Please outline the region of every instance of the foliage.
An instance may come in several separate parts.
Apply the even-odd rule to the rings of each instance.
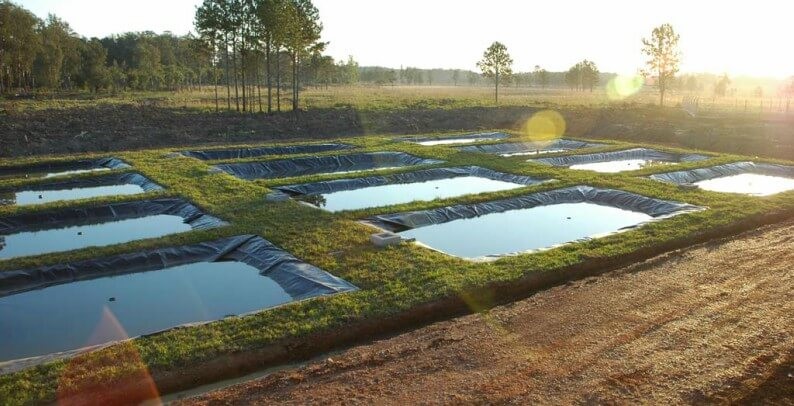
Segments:
[[[499,85],[500,81],[510,77],[512,73],[512,65],[513,61],[509,54],[505,45],[497,41],[489,46],[484,53],[482,58],[477,64],[483,75],[489,78],[493,78],[495,86],[495,100],[498,104]]]
[[[592,92],[594,88],[599,82],[599,72],[595,63],[586,59],[571,67],[565,75],[565,81],[569,88],[583,91],[587,89]]]
[[[660,94],[660,105],[664,106],[664,97],[670,81],[674,78],[679,69],[681,55],[678,46],[680,37],[674,30],[670,24],[664,24],[653,29],[650,39],[642,38],[643,45],[642,52],[649,58],[646,62],[646,69],[642,72],[647,76],[655,76]]]

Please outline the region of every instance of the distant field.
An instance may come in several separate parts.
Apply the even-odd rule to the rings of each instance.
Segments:
[[[418,108],[458,108],[494,106],[492,87],[446,86],[331,86],[327,88],[308,88],[301,93],[301,109],[353,108],[367,110]],[[90,94],[86,93],[62,94],[41,94],[31,98],[9,99],[0,101],[0,109],[8,113],[33,109],[57,109],[92,106],[98,104],[130,104],[209,111],[215,110],[215,90],[211,85],[199,88],[174,92],[135,92]],[[654,88],[646,88],[634,95],[621,99],[611,98],[603,88],[590,93],[557,88],[506,87],[500,89],[500,106],[542,106],[548,104],[567,106],[609,106],[658,104],[658,94]],[[684,92],[670,94],[665,103],[669,106],[680,106],[684,100],[697,98],[700,113],[718,112],[737,113],[794,113],[789,99],[773,97],[729,97],[715,98],[710,95]],[[252,111],[259,112],[259,93],[265,110],[266,90],[253,88]],[[225,87],[218,87],[219,109],[227,110]],[[281,111],[289,111],[292,104],[285,89],[282,93]],[[231,109],[236,110],[234,92],[232,88]],[[277,106],[274,99],[273,110]]]

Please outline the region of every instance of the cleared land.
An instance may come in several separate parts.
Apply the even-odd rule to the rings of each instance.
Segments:
[[[548,290],[523,301],[436,324],[386,340],[348,350],[329,359],[186,400],[185,404],[433,403],[517,403],[521,404],[622,403],[792,403],[794,392],[794,220],[781,225],[765,227],[730,241],[718,241],[667,254],[599,277],[585,279]]]
[[[749,112],[733,98],[704,100],[700,116],[693,118],[676,106],[684,95],[673,95],[666,110],[648,104],[656,100],[655,92],[642,93],[620,101],[610,100],[604,92],[586,93],[555,89],[505,88],[499,108],[493,106],[492,89],[484,87],[338,87],[306,90],[301,101],[306,111],[301,111],[297,120],[291,112],[277,113],[270,116],[258,113],[224,112],[225,102],[221,102],[221,113],[215,113],[211,87],[200,91],[172,93],[127,93],[116,95],[62,95],[58,99],[0,100],[0,157],[64,153],[108,151],[218,143],[240,143],[294,139],[314,139],[390,133],[401,134],[488,129],[521,130],[532,114],[542,109],[557,109],[566,117],[568,137],[603,138],[664,144],[670,146],[788,159],[794,156],[794,110],[786,111],[786,100],[751,100]]]

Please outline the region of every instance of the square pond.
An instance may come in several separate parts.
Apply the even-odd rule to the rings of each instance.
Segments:
[[[0,338],[0,362],[72,350],[165,330],[189,323],[206,322],[248,313],[317,296],[355,290],[354,286],[315,267],[300,261],[261,238],[253,236],[240,236],[208,243],[144,252],[86,262],[18,272],[28,275],[30,283],[10,286],[0,276],[0,325],[4,331]],[[42,284],[36,276],[45,271],[53,282]]]
[[[641,169],[649,166],[683,162],[693,162],[708,159],[707,156],[696,154],[679,154],[643,148],[588,154],[572,155],[547,158],[532,159],[527,161],[577,170],[587,170],[604,173],[614,173]]]
[[[492,141],[504,139],[509,137],[509,134],[498,132],[483,132],[485,133],[468,134],[456,136],[446,137],[405,138],[397,139],[397,141],[402,141],[414,143],[424,146],[453,145],[468,144],[487,141]]]
[[[423,158],[400,152],[373,152],[347,155],[308,157],[258,162],[223,164],[215,165],[216,169],[245,180],[278,178],[355,172],[382,169],[389,169],[409,166],[438,164],[444,161]]]
[[[727,193],[745,194],[751,196],[769,196],[787,191],[794,190],[794,167],[781,165],[749,162],[737,162],[722,165],[683,171],[655,174],[650,176],[651,179],[682,185],[694,185],[704,190]]]
[[[191,204],[179,199],[161,199],[157,200],[118,203],[95,207],[68,209],[48,212],[18,215],[0,218],[0,260],[49,253],[66,251],[88,247],[112,245],[136,240],[161,237],[170,234],[225,225],[221,220],[205,214],[199,209]]]
[[[604,144],[587,142],[568,139],[555,139],[546,141],[523,142],[469,146],[458,148],[464,152],[476,152],[499,155],[503,157],[541,155],[561,152],[578,149],[602,147]]]
[[[91,172],[106,171],[117,169],[130,168],[130,166],[119,159],[110,157],[112,158],[104,158],[77,160],[71,161],[58,161],[27,165],[21,165],[0,167],[0,179],[21,178],[49,178],[66,176]]]
[[[28,186],[22,186],[12,189],[0,190],[0,204],[22,206],[43,204],[60,201],[74,200],[108,196],[135,195],[157,190],[162,190],[163,188],[142,175],[135,173],[103,176],[37,184]]]
[[[447,254],[473,260],[493,259],[506,255],[549,248],[562,244],[600,236],[634,227],[661,218],[690,211],[702,209],[687,204],[654,199],[618,190],[598,189],[586,186],[577,186],[497,201],[447,207],[419,212],[402,213],[372,217],[371,223],[399,233],[404,239],[414,239],[421,244]]]
[[[399,204],[417,201],[423,201],[513,189],[544,182],[548,180],[503,173],[477,167],[459,167],[457,168],[437,168],[391,175],[349,179],[344,179],[279,187],[277,189],[324,209],[333,212]]]
[[[319,153],[323,152],[345,150],[355,148],[352,145],[340,143],[323,143],[321,144],[311,144],[274,146],[243,148],[235,148],[202,150],[182,151],[181,154],[185,156],[203,160],[236,159],[258,157],[272,155],[285,155],[298,154]]]

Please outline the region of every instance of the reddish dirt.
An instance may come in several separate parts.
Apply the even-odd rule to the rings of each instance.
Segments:
[[[203,113],[187,109],[100,104],[94,107],[4,112],[0,109],[0,157],[89,152],[104,152],[137,149],[223,143],[249,143],[284,140],[323,139],[370,134],[412,134],[442,131],[472,131],[498,128],[519,130],[540,107],[478,107],[455,109],[410,108],[394,110],[357,110],[352,108],[318,109],[301,112],[297,120],[291,113],[277,114]],[[679,110],[637,106],[603,108],[569,107],[560,109],[566,119],[568,136],[656,143],[679,147],[698,148],[714,151],[789,159],[794,159],[794,114],[780,117],[747,117],[693,118]]]
[[[351,349],[320,362],[274,374],[184,401],[188,404],[269,404],[356,403],[360,404],[471,403],[567,404],[574,403],[754,403],[794,404],[794,220],[782,224],[752,231],[729,241],[714,242],[671,253],[613,272],[550,289],[523,301],[428,326],[392,338]]]

